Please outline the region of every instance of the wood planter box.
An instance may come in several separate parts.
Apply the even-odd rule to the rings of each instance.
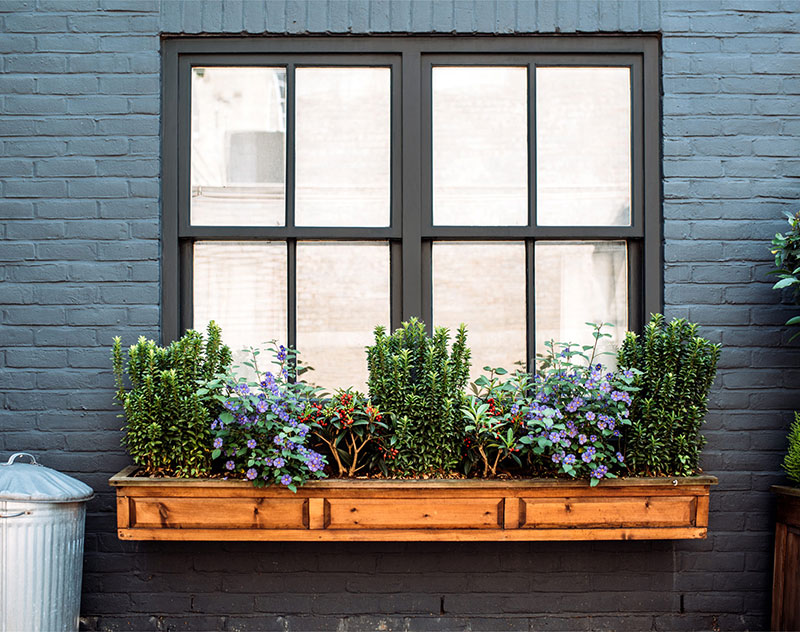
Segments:
[[[309,482],[295,494],[281,487],[254,488],[250,482],[236,480],[157,478],[135,477],[132,465],[109,480],[117,490],[118,536],[125,540],[402,541],[500,541],[658,539],[695,539],[707,537],[709,486],[717,483],[716,477],[610,479],[591,489],[587,482],[543,479],[511,480],[329,480]]]
[[[776,528],[771,630],[800,630],[800,489],[786,486],[772,486],[772,490],[777,496]]]

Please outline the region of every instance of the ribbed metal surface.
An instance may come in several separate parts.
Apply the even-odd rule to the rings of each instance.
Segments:
[[[59,503],[0,501],[0,516],[9,516],[0,519],[0,632],[39,632],[74,631],[78,629],[84,540],[85,502]]]

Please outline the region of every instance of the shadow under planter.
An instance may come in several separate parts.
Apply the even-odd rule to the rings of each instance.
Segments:
[[[276,487],[255,488],[251,483],[239,480],[158,478],[135,476],[136,467],[128,467],[108,481],[117,489],[118,537],[124,540],[406,541],[481,541],[697,539],[707,536],[709,488],[718,482],[715,477],[609,479],[592,488],[586,481],[539,479],[499,480],[358,480],[333,479],[309,482],[295,492]]]
[[[776,531],[775,542],[771,629],[783,631],[800,629],[800,489],[786,486],[774,486],[770,489],[777,495]]]

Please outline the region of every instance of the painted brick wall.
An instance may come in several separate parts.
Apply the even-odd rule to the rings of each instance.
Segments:
[[[800,355],[781,325],[794,310],[770,289],[768,241],[782,227],[781,211],[797,209],[800,185],[800,5],[794,0],[686,0],[396,1],[107,0],[0,0],[0,211],[3,241],[0,253],[0,451],[33,450],[49,465],[73,474],[98,490],[89,512],[82,611],[86,629],[344,630],[737,629],[768,627],[773,516],[769,485],[781,480],[779,468],[790,411],[799,408]],[[366,33],[662,32],[664,186],[666,313],[701,322],[705,335],[725,345],[708,421],[705,467],[722,481],[713,494],[709,540],[697,542],[442,544],[305,544],[119,543],[114,533],[113,497],[105,479],[128,462],[121,448],[108,361],[111,337],[157,336],[159,316],[159,36],[165,34]]]

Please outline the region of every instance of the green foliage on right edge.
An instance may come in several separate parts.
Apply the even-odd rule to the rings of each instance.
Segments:
[[[783,462],[783,468],[789,479],[800,486],[800,413],[795,412],[795,419],[790,426],[788,436],[788,451]]]
[[[466,400],[465,387],[469,377],[470,351],[466,344],[466,329],[463,324],[458,328],[452,348],[448,353],[449,333],[446,328],[436,328],[432,337],[426,336],[425,324],[413,318],[390,336],[382,326],[375,329],[375,344],[367,348],[369,375],[368,385],[372,404],[386,416],[385,420],[390,427],[387,434],[390,438],[384,448],[386,467],[391,474],[400,475],[417,474],[442,475],[456,468],[461,458],[465,434],[461,409]]]
[[[633,475],[691,475],[698,470],[700,452],[705,442],[699,431],[707,411],[708,393],[715,376],[721,346],[696,335],[699,326],[678,318],[666,324],[663,315],[655,314],[640,337],[629,331],[618,354],[619,368],[635,368],[642,372],[634,383],[640,390],[634,393],[630,414],[631,424],[625,432],[626,461]]]
[[[124,442],[133,460],[149,474],[186,477],[198,477],[210,473],[211,435],[210,422],[218,407],[211,392],[202,397],[197,393],[201,383],[211,379],[227,367],[231,360],[230,349],[222,344],[220,328],[212,321],[208,327],[208,338],[205,344],[202,333],[190,330],[180,339],[163,348],[142,337],[129,349],[127,371],[132,386],[127,392],[124,385],[125,364],[120,337],[114,339],[112,358],[116,389],[116,399],[124,408],[126,423]]]

